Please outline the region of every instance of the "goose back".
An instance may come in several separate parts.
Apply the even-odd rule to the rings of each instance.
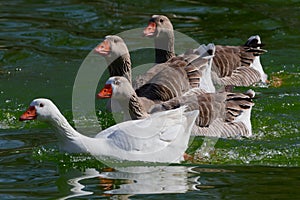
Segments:
[[[187,105],[187,110],[199,110],[199,115],[196,121],[196,125],[200,127],[207,127],[217,118],[222,118],[224,122],[226,112],[225,109],[226,104],[225,103],[226,97],[226,93],[208,93],[198,88],[189,91],[185,94],[183,96],[177,97],[165,102],[162,102],[158,107],[162,106],[162,108],[155,108],[150,111],[153,112],[159,110],[168,110],[177,108],[183,105]]]
[[[212,69],[217,75],[219,77],[231,76],[233,73],[233,71],[242,66],[246,67],[250,67],[256,57],[256,56],[260,55],[265,52],[265,50],[253,48],[246,46],[226,46],[216,45],[216,52],[215,56],[213,60]]]
[[[211,65],[215,50],[215,46],[212,44],[207,45],[201,45],[200,48],[187,50],[184,54],[178,56],[174,56],[165,63],[158,64],[153,67],[147,72],[143,75],[139,76],[136,80],[137,80],[134,85],[139,88],[136,89],[138,96],[144,96],[153,100],[159,100],[164,101],[182,94],[187,91],[191,88],[195,88],[199,87],[205,89],[209,92],[214,92],[215,90],[211,77]],[[148,91],[156,92],[159,87],[164,92],[160,94],[152,94]],[[151,95],[158,96],[163,94],[167,95],[164,97],[159,99],[150,97]]]
[[[215,56],[213,60],[212,67],[212,73],[213,80],[216,85],[226,85],[245,86],[249,86],[260,81],[265,82],[267,77],[263,70],[260,60],[259,56],[267,51],[261,48],[263,45],[260,40],[260,38],[257,34],[256,36],[251,36],[244,45],[240,46],[226,46],[216,45],[216,51]]]
[[[196,135],[207,136],[227,137],[240,136],[250,136],[252,133],[251,123],[250,119],[252,107],[254,104],[253,102],[254,92],[250,91],[246,93],[230,93],[226,92],[212,93],[208,93],[198,88],[196,88],[189,91],[181,97],[177,97],[165,102],[163,102],[152,107],[150,112],[154,112],[173,109],[177,108],[183,105],[187,105],[187,110],[199,110],[199,115],[196,121],[193,133]]]
[[[136,89],[136,92],[139,97],[145,97],[152,100],[166,101],[177,96],[180,96],[191,88],[189,82],[186,72],[184,67],[188,64],[181,58],[174,57],[174,58],[165,63],[163,67],[159,72],[159,73],[154,75],[148,82],[140,87],[141,88]],[[164,64],[159,64],[162,65]]]
[[[222,119],[218,118],[212,122],[209,127],[200,127],[195,125],[193,128],[192,133],[193,136],[206,136],[215,137],[230,138],[249,137],[253,134],[243,122],[225,123]]]
[[[214,71],[212,73],[212,78],[214,82],[215,85],[224,86],[249,86],[255,83],[256,83],[260,82],[261,78],[261,74],[256,70],[252,68],[246,67],[238,67],[237,69],[233,70],[233,72],[231,76],[227,76],[220,78],[216,75]]]

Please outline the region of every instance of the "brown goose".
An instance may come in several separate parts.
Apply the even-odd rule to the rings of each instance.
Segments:
[[[174,109],[183,105],[188,105],[188,110],[194,110],[199,109],[199,115],[193,130],[193,135],[220,137],[230,137],[243,136],[248,137],[252,135],[252,127],[250,119],[252,107],[254,104],[252,100],[255,94],[254,91],[250,90],[245,93],[220,92],[214,93],[204,93],[203,90],[196,88],[189,91],[180,97],[176,97],[168,101],[156,104],[151,108],[150,113]]]
[[[251,36],[245,44],[241,46],[226,46],[216,45],[216,50],[212,65],[212,76],[213,80],[216,85],[248,86],[261,81],[265,83],[267,79],[267,75],[264,72],[260,60],[260,55],[266,52],[266,50],[261,49],[262,44],[259,35]],[[154,37],[156,61],[158,63],[164,62],[171,57],[175,55],[174,48],[174,36],[172,23],[170,21],[166,16],[160,15],[153,15],[149,22],[148,26],[144,30],[144,35],[147,37]]]
[[[110,35],[106,36],[104,41],[97,46],[94,50],[97,53],[101,55],[105,58],[108,65],[108,68],[110,76],[122,76],[126,77],[131,83],[131,61],[129,52],[127,47],[123,39],[118,36],[113,35]]]
[[[212,57],[214,52],[214,45],[211,44],[206,46],[202,44],[198,49],[192,50],[181,56],[173,57],[166,62],[152,68],[157,68],[160,70],[154,72],[150,69],[143,78],[139,78],[135,82],[134,87],[138,96],[147,98],[154,101],[165,101],[175,97],[180,96],[192,88],[201,85],[200,79],[202,76],[203,87],[209,88],[209,91],[214,91],[214,87],[212,83],[210,73],[204,76],[205,71],[210,70]],[[125,76],[131,83],[131,65],[129,52],[123,40],[118,36],[107,36],[103,42],[95,48],[95,52],[96,52],[105,57],[108,65],[110,76]]]
[[[252,106],[255,104],[251,101],[254,96],[254,92],[250,91],[245,94],[239,93],[230,93],[226,92],[218,93],[205,93],[198,88],[192,89],[183,95],[184,96],[177,97],[165,102],[156,102],[152,101],[150,105],[148,99],[138,97],[128,80],[123,77],[110,77],[105,86],[98,94],[98,98],[109,98],[116,99],[122,106],[128,120],[133,119],[141,119],[149,116],[149,113],[173,109],[177,108],[183,105],[187,105],[188,110],[199,110],[199,115],[193,130],[193,135],[205,136],[224,137],[251,136],[252,132],[250,119]]]
[[[135,91],[129,81],[125,77],[121,76],[115,76],[109,78],[106,83],[103,89],[98,93],[97,97],[103,99],[107,98],[111,98],[111,106],[113,111],[115,106],[121,106],[121,110],[123,113],[123,120],[126,121],[133,119],[141,119],[145,118],[149,116],[148,111],[155,103],[159,103],[161,101],[156,101],[150,100],[144,97],[138,97]]]

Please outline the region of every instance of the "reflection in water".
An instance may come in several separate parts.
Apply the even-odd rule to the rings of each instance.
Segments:
[[[93,194],[93,192],[88,191],[84,191],[85,186],[80,183],[80,181],[87,179],[96,178],[94,177],[99,177],[100,175],[98,171],[92,168],[88,169],[86,169],[81,176],[69,179],[68,182],[68,184],[72,186],[71,191],[73,193],[65,197],[59,199],[62,199],[60,200],[69,199],[75,197],[84,196]]]
[[[153,194],[176,193],[185,193],[189,191],[198,190],[197,188],[201,188],[200,177],[201,170],[199,168],[180,166],[155,166],[151,167],[141,166],[135,167],[127,167],[124,169],[115,170],[111,168],[102,169],[102,171],[98,171],[93,168],[86,169],[81,175],[67,179],[67,183],[71,186],[71,194],[60,199],[69,199],[75,197],[90,195],[97,193],[103,196],[110,196],[121,195],[122,198],[137,194]],[[220,172],[220,169],[209,169],[209,172]],[[209,188],[213,188],[213,186],[209,186]]]
[[[198,177],[198,173],[189,172],[189,168],[182,166],[174,166],[152,167],[148,167],[140,166],[138,167],[128,167],[119,171],[113,172],[109,172],[101,173],[101,176],[107,179],[122,180],[127,180],[127,183],[119,185],[119,187],[115,189],[105,191],[105,194],[152,194],[159,193],[157,194],[168,193],[184,193],[195,188],[194,185],[199,184],[197,181]]]

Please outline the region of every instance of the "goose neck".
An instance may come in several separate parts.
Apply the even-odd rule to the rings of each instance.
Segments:
[[[134,94],[130,97],[129,102],[129,112],[132,119],[142,119],[148,117],[149,115],[146,111],[142,103],[140,98],[135,94]]]
[[[131,63],[130,56],[126,54],[121,56],[116,59],[111,60],[113,61],[107,60],[109,73],[110,73],[110,77],[115,76],[122,76],[128,79],[131,84]]]
[[[76,131],[69,123],[64,116],[60,113],[59,113],[55,115],[57,116],[52,117],[52,118],[49,122],[55,130],[55,131],[57,134],[59,139],[64,139],[69,138],[69,139],[77,137],[81,135],[81,134]]]
[[[175,56],[174,43],[174,33],[172,32],[168,32],[170,33],[167,33],[162,36],[155,38],[155,62],[158,63],[163,63],[170,59],[171,57]]]

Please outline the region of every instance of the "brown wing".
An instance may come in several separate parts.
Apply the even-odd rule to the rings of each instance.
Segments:
[[[160,71],[156,74],[145,84],[140,87],[141,88],[136,89],[136,92],[139,97],[145,97],[152,100],[166,101],[174,97],[180,96],[191,88],[186,72],[184,68],[187,64],[182,57],[174,57],[165,63],[159,64],[161,67]]]
[[[193,89],[191,90],[186,94],[182,96],[174,98],[168,101],[162,103],[162,108],[163,106],[164,110],[174,109],[183,105],[186,105],[188,110],[199,110],[199,115],[197,120],[196,121],[196,125],[197,125],[201,127],[206,127],[210,125],[216,118],[225,118],[225,102],[226,94],[224,93],[206,93],[202,91],[203,90],[196,88],[198,89]]]
[[[221,85],[248,86],[260,81],[261,78],[259,73],[254,69],[250,67],[252,64],[256,56],[258,56],[266,52],[266,50],[260,48],[261,45],[255,45],[257,46],[250,45],[247,43],[243,46],[226,46],[216,45],[216,52],[213,61],[212,66],[213,78],[215,83]]]
[[[246,110],[251,108],[254,104],[253,99],[253,94],[249,92],[250,93],[226,93],[226,118],[225,120],[229,122],[232,122]]]
[[[192,131],[193,135],[198,136],[202,136],[219,137],[226,138],[230,137],[235,138],[245,136],[243,137],[247,137],[252,134],[248,128],[246,127],[244,123],[240,122],[230,122],[224,123],[223,119],[219,118],[218,118],[208,127],[204,127],[194,126]]]
[[[157,74],[166,67],[168,66],[166,65],[162,63],[163,64],[157,64],[149,69],[146,73],[139,75],[133,81],[133,88],[135,89],[139,88],[144,85],[148,82]]]
[[[232,72],[231,76],[228,76],[217,79],[215,79],[215,84],[220,85],[224,85],[245,86],[249,86],[260,81],[261,77],[260,73],[256,70],[252,68],[241,66],[243,67],[239,67]]]
[[[240,47],[216,45],[216,50],[215,55],[213,59],[212,67],[212,71],[216,73],[218,77],[222,77],[231,76],[233,71],[234,70],[239,67],[241,66],[240,49],[241,51]]]

